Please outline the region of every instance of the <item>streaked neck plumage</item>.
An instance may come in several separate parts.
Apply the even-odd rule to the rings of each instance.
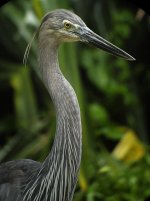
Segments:
[[[58,61],[58,49],[59,45],[55,40],[51,38],[48,42],[45,40],[43,35],[39,35],[39,66],[43,81],[51,97],[55,107],[56,111],[56,132],[54,142],[50,153],[44,162],[37,176],[37,180],[40,186],[40,190],[39,194],[36,190],[36,185],[33,183],[30,187],[30,192],[34,191],[33,192],[38,195],[35,197],[30,196],[32,201],[71,201],[74,191],[76,184],[79,168],[81,157],[81,145],[82,143],[80,111],[78,102],[75,93],[73,89],[69,83],[65,78],[61,72]],[[27,196],[29,196],[29,192]]]

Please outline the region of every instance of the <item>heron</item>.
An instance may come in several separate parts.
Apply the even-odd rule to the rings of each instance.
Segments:
[[[53,102],[56,113],[56,128],[54,141],[50,152],[43,163],[37,162],[30,159],[23,159],[5,162],[0,165],[0,201],[71,201],[76,187],[81,158],[82,148],[82,130],[79,104],[74,90],[70,84],[63,75],[59,66],[58,55],[59,46],[64,42],[70,42],[79,41],[91,44],[98,48],[127,60],[135,60],[132,56],[95,33],[90,29],[87,26],[81,18],[71,11],[63,9],[56,9],[48,13],[44,16],[38,29],[38,69],[41,75],[44,84]]]

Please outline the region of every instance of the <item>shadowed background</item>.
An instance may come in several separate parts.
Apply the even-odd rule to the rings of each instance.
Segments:
[[[31,39],[34,32],[39,25],[41,19],[46,12],[58,8],[64,8],[72,10],[82,18],[90,28],[108,40],[126,51],[137,59],[136,62],[131,62],[118,58],[112,56],[106,53],[80,43],[65,44],[61,47],[59,56],[61,68],[66,77],[73,86],[77,94],[81,108],[83,132],[83,155],[79,180],[74,199],[79,201],[88,200],[86,201],[104,200],[108,201],[137,200],[142,201],[147,199],[150,195],[150,191],[148,187],[150,184],[150,167],[149,145],[150,139],[149,135],[150,127],[149,123],[150,117],[149,98],[150,84],[149,51],[150,44],[149,39],[149,32],[150,18],[143,11],[127,1],[119,1],[91,0],[83,1],[67,0],[63,1],[59,0],[23,0],[25,1],[14,0],[1,8],[0,13],[0,22],[1,26],[0,33],[0,99],[1,103],[0,114],[0,161],[2,162],[14,159],[23,158],[31,158],[39,161],[43,161],[49,152],[53,141],[55,129],[55,111],[49,96],[40,79],[40,76],[37,71],[36,52],[36,40],[33,42],[26,69],[22,64],[23,56],[27,45]]]

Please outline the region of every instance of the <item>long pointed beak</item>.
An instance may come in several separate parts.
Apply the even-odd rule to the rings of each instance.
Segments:
[[[127,60],[135,60],[135,58],[134,58],[130,55],[121,49],[114,45],[98,35],[88,28],[87,27],[83,29],[82,30],[82,35],[81,33],[80,37],[83,42],[87,42],[95,46],[116,56],[118,56]]]

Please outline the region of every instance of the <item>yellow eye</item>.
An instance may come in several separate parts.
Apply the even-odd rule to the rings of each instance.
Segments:
[[[64,25],[64,26],[66,29],[70,29],[71,28],[71,24],[69,22],[65,22]]]

